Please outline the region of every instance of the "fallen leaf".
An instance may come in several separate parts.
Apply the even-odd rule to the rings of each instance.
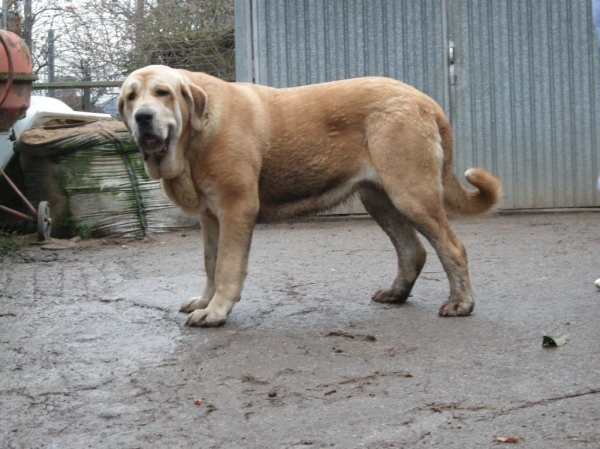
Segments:
[[[555,338],[548,336],[543,336],[543,341],[542,346],[545,347],[559,347],[564,345],[567,343],[567,339],[570,335],[566,335],[559,338]]]
[[[510,437],[494,436],[494,440],[497,441],[504,443],[510,444],[514,444],[519,442],[521,438],[517,437]]]
[[[199,399],[195,399],[194,402],[195,405],[199,406],[203,404],[203,400]]]

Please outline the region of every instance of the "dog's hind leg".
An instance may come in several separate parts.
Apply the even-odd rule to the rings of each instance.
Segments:
[[[447,275],[450,286],[450,296],[448,301],[443,304],[439,310],[439,316],[462,316],[469,315],[475,306],[469,276],[466,249],[453,232],[444,209],[441,192],[441,184],[435,179],[428,182],[421,182],[418,189],[412,189],[406,183],[392,182],[386,182],[384,174],[382,180],[391,201],[402,214],[406,216],[418,231],[428,240],[435,250]]]
[[[469,276],[467,254],[464,246],[454,233],[441,203],[437,206],[429,208],[427,215],[413,214],[411,219],[417,228],[428,240],[436,251],[449,280],[450,288],[450,297],[439,309],[439,316],[467,316],[474,310],[474,300]]]
[[[450,286],[450,298],[439,309],[439,316],[460,316],[469,315],[475,306],[470,281],[465,247],[452,230],[444,207],[441,177],[441,149],[438,142],[425,139],[419,133],[418,127],[403,129],[399,135],[384,129],[378,130],[379,142],[374,137],[371,148],[373,164],[379,175],[382,187],[395,207],[430,243],[435,250],[447,275]],[[389,151],[388,148],[398,148],[398,151]],[[398,135],[402,136],[403,141],[398,139]]]
[[[362,203],[368,212],[385,232],[390,239],[396,251],[398,260],[398,271],[395,279],[390,289],[383,289],[376,292],[372,297],[373,301],[383,303],[402,303],[406,301],[426,261],[426,252],[417,235],[414,227],[406,217],[399,212],[393,204],[384,190],[370,185],[359,187],[359,192]]]
[[[190,313],[198,309],[204,309],[207,307],[214,295],[216,290],[215,275],[218,250],[219,230],[219,224],[217,218],[209,211],[204,211],[200,216],[200,222],[203,239],[205,269],[207,278],[203,293],[200,297],[194,297],[184,302],[179,312]]]

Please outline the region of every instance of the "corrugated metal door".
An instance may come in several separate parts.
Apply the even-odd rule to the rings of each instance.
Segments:
[[[504,208],[550,208],[600,206],[596,182],[600,167],[598,126],[600,122],[600,55],[591,18],[591,2],[587,0],[456,0],[447,2],[449,41],[455,45],[454,79],[451,80],[451,115],[457,145],[456,165],[461,168],[472,166],[485,167],[501,178],[505,186]]]
[[[425,90],[440,103],[444,103],[445,66],[444,49],[446,44],[443,35],[442,2],[435,0],[416,1],[410,0],[285,1],[255,1],[256,28],[255,83],[278,87],[288,87],[371,75],[391,77],[402,80],[420,89]]]
[[[427,93],[442,105],[450,116],[455,134],[455,168],[460,176],[467,167],[480,166],[499,176],[505,184],[505,209],[600,206],[600,196],[595,188],[597,175],[600,170],[598,123],[600,116],[600,66],[589,0],[319,0],[292,1],[236,0],[236,57],[238,80],[280,87],[293,86],[368,75],[382,75],[402,80]],[[363,211],[354,203],[336,211],[349,213]],[[454,59],[450,62],[449,47],[454,47]]]
[[[437,0],[359,0],[335,1],[328,0],[280,1],[264,0],[238,1],[236,6],[236,41],[237,80],[278,87],[288,87],[365,76],[386,76],[401,80],[427,93],[443,106],[449,107],[449,91],[448,86],[444,9],[444,2]],[[332,213],[365,213],[364,207],[356,200],[336,209]]]

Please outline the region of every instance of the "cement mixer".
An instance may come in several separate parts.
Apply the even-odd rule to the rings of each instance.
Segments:
[[[4,30],[0,30],[0,133],[7,133],[15,122],[25,116],[31,102],[32,83],[38,78],[32,74],[33,68],[31,53],[24,41],[17,34]],[[47,240],[50,235],[52,223],[48,201],[40,201],[37,211],[4,172],[4,167],[0,165],[0,173],[25,203],[33,216],[27,215],[13,209],[0,205],[0,209],[27,220],[37,223],[38,236],[41,241]]]
[[[30,51],[26,44],[17,34],[4,30],[0,30],[0,132],[7,132],[16,121],[24,117],[29,106],[32,89],[32,83],[38,78],[32,74],[33,66]]]

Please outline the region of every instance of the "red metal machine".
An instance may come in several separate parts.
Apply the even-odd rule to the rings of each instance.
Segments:
[[[30,50],[19,36],[6,30],[0,30],[0,132],[7,132],[16,121],[24,117],[29,107],[33,81],[38,78],[32,74],[33,66]],[[33,216],[30,216],[1,205],[0,209],[33,222],[37,222],[39,240],[45,240],[49,237],[51,229],[51,220],[48,202],[42,200],[36,210],[4,172],[3,167],[0,167],[0,172],[10,185],[27,205]]]
[[[7,132],[16,121],[24,117],[29,106],[32,89],[32,83],[38,78],[32,74],[33,66],[30,51],[21,38],[14,33],[0,29],[0,132]]]

